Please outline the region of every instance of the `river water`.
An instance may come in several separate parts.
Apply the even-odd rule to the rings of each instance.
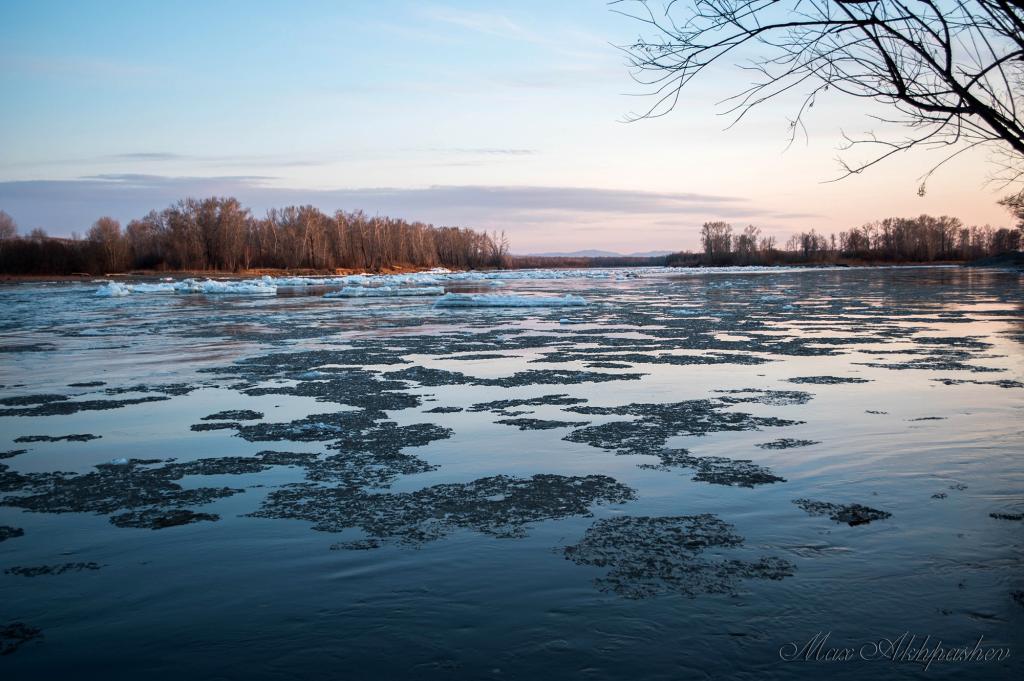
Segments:
[[[438,304],[436,295],[323,298],[347,282],[270,282],[270,292],[200,293],[140,286],[126,295],[96,296],[103,283],[25,283],[0,286],[0,641],[2,678],[206,679],[713,679],[1018,678],[1024,664],[1024,275],[1011,272],[954,268],[752,270],[622,270],[358,280],[357,287],[437,285],[468,296],[458,308]],[[970,660],[906,661],[922,647],[980,649]],[[581,297],[586,305],[531,306],[537,297]],[[496,293],[520,306],[478,307]]]

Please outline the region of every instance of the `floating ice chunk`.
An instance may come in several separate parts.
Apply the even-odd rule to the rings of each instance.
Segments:
[[[507,282],[574,279],[608,280],[687,275],[714,276],[737,274],[817,272],[841,269],[833,267],[771,267],[767,266],[699,267],[675,268],[653,266],[636,268],[529,269],[523,270],[455,271],[440,267],[419,272],[399,274],[359,274],[312,277],[296,276],[264,276],[260,279],[240,280],[204,280],[188,279],[180,281],[166,280],[158,283],[123,284],[119,282],[107,282],[96,295],[104,297],[118,297],[131,294],[154,293],[255,294],[273,295],[278,288],[322,286],[347,287],[424,287],[439,286],[449,282],[466,282],[497,287]],[[714,287],[733,287],[733,282],[715,282]]]
[[[367,287],[363,286],[346,286],[340,290],[327,293],[322,297],[328,298],[371,297],[420,296],[440,296],[444,294],[444,288],[439,286],[414,286],[410,287],[386,286]]]
[[[268,286],[283,287],[298,287],[339,285],[343,284],[350,280],[357,279],[359,275],[347,276],[315,277],[302,277],[298,276],[276,277],[266,275],[261,278],[261,282]]]
[[[435,307],[556,307],[584,306],[588,303],[581,297],[568,294],[562,297],[524,296],[514,295],[446,293],[435,302]]]
[[[115,465],[125,465],[129,462],[127,458],[115,458],[110,461],[110,464]]]
[[[175,284],[175,291],[209,294],[257,294],[272,295],[276,294],[277,289],[276,285],[268,283],[264,280],[231,281],[186,279]]]
[[[127,286],[118,282],[107,282],[105,286],[100,287],[95,293],[95,296],[100,297],[123,297],[131,294],[131,289]]]
[[[128,286],[132,293],[175,293],[175,284],[171,283],[157,283],[153,284],[147,283],[136,283]]]
[[[277,287],[262,280],[240,281],[230,281],[187,279],[175,282],[123,284],[119,282],[110,282],[96,291],[95,295],[101,297],[123,297],[134,293],[138,294],[153,293],[191,293],[214,294],[267,294],[272,295],[276,293]]]

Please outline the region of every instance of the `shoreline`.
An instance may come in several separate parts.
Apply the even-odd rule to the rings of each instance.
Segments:
[[[134,270],[126,272],[96,274],[86,273],[60,274],[0,274],[0,283],[55,282],[86,282],[98,279],[132,279],[169,278],[177,279],[198,278],[244,280],[261,278],[265,276],[280,277],[341,277],[355,275],[368,275],[372,276],[429,272],[432,268],[404,266],[394,266],[372,271],[348,268],[326,269],[311,269],[257,268],[235,272],[219,270]],[[945,267],[953,266],[990,269],[1020,268],[1024,263],[1024,256],[1018,255],[1005,258],[988,258],[978,261],[890,262],[858,261],[840,261],[829,263],[782,263],[770,265],[700,265],[694,266],[585,264],[568,266],[489,268],[476,268],[468,271],[510,271],[540,269],[639,269],[647,267],[662,267],[667,270],[681,270],[704,269],[711,271],[724,268],[756,269],[777,268],[802,268],[811,269],[834,268],[867,268],[890,267],[896,268]]]
[[[302,268],[297,269],[257,268],[235,272],[220,270],[133,270],[126,272],[94,274],[90,273],[55,274],[0,274],[0,283],[38,282],[42,281],[79,282],[100,279],[143,278],[209,278],[256,279],[266,276],[289,277],[301,276],[318,277],[346,276],[364,274],[378,275],[399,274],[408,274],[429,271],[430,268],[395,266],[368,273],[364,270],[343,268],[318,270]]]

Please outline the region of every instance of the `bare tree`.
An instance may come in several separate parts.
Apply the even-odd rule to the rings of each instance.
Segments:
[[[722,221],[713,221],[703,223],[701,234],[701,242],[706,255],[712,263],[720,261],[730,255],[732,242],[732,225]]]
[[[134,266],[149,269],[165,263],[166,255],[164,245],[165,222],[162,215],[156,211],[152,211],[144,217],[132,221],[126,226],[125,235],[128,245],[128,256]]]
[[[757,253],[760,234],[760,229],[753,225],[748,225],[743,231],[734,238],[734,250],[742,264],[748,264],[753,262]]]
[[[890,109],[892,115],[874,118],[885,127],[895,123],[908,131],[905,137],[882,138],[871,132],[856,139],[845,135],[844,150],[865,144],[875,149],[866,161],[842,162],[842,177],[858,173],[895,154],[917,147],[946,149],[944,157],[921,178],[921,193],[930,174],[949,159],[970,148],[987,147],[997,153],[1002,168],[999,179],[1008,184],[1024,178],[1024,1],[1012,0],[697,0],[686,2],[667,1],[656,11],[647,0],[627,0],[634,7],[620,12],[645,22],[653,34],[626,47],[635,79],[650,87],[654,105],[632,118],[658,117],[674,109],[687,85],[711,66],[726,59],[751,59],[740,66],[754,77],[752,84],[724,98],[725,112],[736,122],[758,105],[786,94],[799,95],[790,124],[790,141],[802,130],[805,117],[821,95],[830,91],[878,102]]]
[[[1012,214],[1017,221],[1017,228],[1024,234],[1024,190],[1018,194],[1006,197],[999,202],[1002,205]]]
[[[13,218],[9,214],[4,211],[0,210],[0,240],[5,240],[14,238],[17,233],[17,226]]]
[[[97,260],[103,272],[117,272],[123,267],[126,254],[126,244],[122,236],[120,223],[115,219],[106,216],[98,219],[87,232],[87,239],[95,250]]]

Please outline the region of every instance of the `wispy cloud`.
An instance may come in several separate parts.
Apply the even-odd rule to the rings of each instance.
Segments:
[[[18,55],[0,56],[0,69],[10,74],[18,74],[32,76],[43,76],[93,80],[150,78],[167,74],[167,68],[140,63],[85,56],[54,56],[42,57]]]
[[[195,157],[175,153],[163,152],[131,152],[129,153],[112,154],[98,158],[119,161],[168,161],[191,160]]]
[[[440,151],[447,151],[455,153],[466,154],[496,155],[513,156],[520,156],[533,155],[539,152],[534,149],[510,148],[454,148],[446,150],[437,150]]]
[[[515,40],[538,43],[543,42],[539,36],[523,27],[503,14],[492,12],[473,11],[439,6],[431,6],[420,10],[427,18],[459,27],[463,29],[486,35]]]
[[[69,158],[41,159],[30,162],[0,162],[0,168],[7,169],[10,174],[25,175],[45,169],[67,167],[72,173],[75,169],[88,168],[96,180],[99,171],[111,171],[103,176],[111,177],[122,169],[153,171],[152,175],[172,176],[172,172],[193,176],[203,172],[216,177],[236,169],[287,174],[286,169],[317,167],[356,161],[393,161],[399,157],[404,164],[425,167],[456,167],[489,166],[516,162],[537,156],[541,150],[522,147],[407,147],[398,149],[374,149],[320,150],[306,153],[282,154],[205,154],[175,153],[158,150],[140,150]]]
[[[545,24],[537,27],[527,26],[503,12],[471,10],[435,5],[420,8],[419,14],[427,20],[440,23],[483,36],[524,43],[544,49],[559,56],[561,60],[570,60],[582,64],[604,61],[612,52],[608,41],[589,32],[577,29],[560,27],[554,30]]]
[[[255,154],[223,154],[217,155],[187,154],[158,151],[131,151],[117,153],[67,158],[43,159],[35,160],[30,163],[0,163],[0,167],[18,168],[56,166],[116,166],[124,164],[135,166],[146,164],[175,164],[211,168],[244,167],[307,167],[325,165],[353,158],[353,153],[338,152],[322,153],[305,155]]]
[[[136,173],[106,173],[84,176],[78,180],[87,182],[95,181],[123,186],[136,186],[153,188],[158,187],[187,185],[188,186],[208,180],[218,183],[237,183],[241,186],[254,186],[258,183],[270,180],[277,179],[272,176],[249,175],[219,176],[207,178],[190,176],[170,176]]]
[[[784,219],[796,219],[798,220],[825,217],[818,213],[804,212],[777,212],[772,214],[773,218]]]
[[[621,73],[616,69],[591,63],[586,65],[572,66],[557,65],[546,69],[525,70],[511,73],[494,75],[491,81],[506,87],[544,90],[593,87],[594,83],[609,82],[616,82]]]

